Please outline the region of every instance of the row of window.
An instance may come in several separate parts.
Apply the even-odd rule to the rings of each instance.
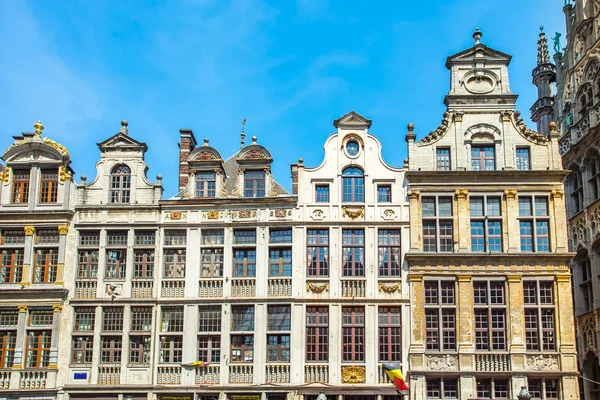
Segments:
[[[569,209],[573,215],[583,210],[584,206],[584,171],[585,169],[578,166],[573,166],[572,171],[567,180],[567,185],[570,195],[570,200]],[[589,193],[586,193],[590,204],[600,198],[600,156],[596,156],[587,162],[587,171],[589,171],[587,178]]]
[[[491,145],[471,145],[471,171],[492,171],[496,170],[495,155],[495,146],[490,144]],[[448,171],[452,170],[451,166],[450,147],[438,147],[436,150],[436,170],[441,171]],[[516,147],[516,170],[531,170],[530,157],[530,147]]]
[[[45,169],[41,169],[40,180],[39,203],[45,204],[52,203],[57,203],[58,195],[58,187],[59,175],[58,168],[47,168]],[[30,186],[30,169],[13,169],[13,181],[11,195],[11,203],[16,204],[25,204],[29,202]]]
[[[57,278],[58,258],[58,247],[60,239],[59,231],[56,229],[36,229],[33,242],[34,246],[34,257],[32,283],[51,283],[55,282]],[[2,231],[0,242],[2,256],[0,264],[0,283],[20,283],[23,279],[23,270],[25,246],[25,234],[24,230],[12,230],[8,229]]]
[[[511,392],[511,383],[509,378],[481,378],[477,377],[475,389],[477,393],[477,399],[481,400],[490,399],[501,399],[506,400],[515,398],[516,394]],[[459,379],[452,377],[446,377],[442,378],[426,378],[427,399],[459,399]],[[527,378],[527,386],[532,399],[538,400],[547,399],[559,399],[559,379]]]
[[[342,255],[343,277],[365,277],[365,229],[342,229]],[[392,229],[378,229],[378,272],[380,277],[399,277],[401,272],[400,230]],[[201,244],[201,277],[223,277],[224,253],[224,230],[203,230]],[[329,277],[329,229],[307,229],[307,275],[315,277]],[[270,243],[277,246],[269,248],[269,276],[292,276],[292,248],[279,245],[292,243],[292,228],[286,229],[271,229],[269,233]],[[256,230],[234,230],[234,243],[245,247],[233,248],[233,277],[256,277],[256,248],[248,246],[256,243]],[[80,243],[77,279],[97,279],[98,271],[99,250],[90,248],[99,245],[99,231],[80,232]],[[107,243],[115,248],[106,249],[106,260],[105,277],[111,279],[125,279],[127,264],[127,248],[118,248],[127,244],[127,231],[114,233],[109,230]],[[142,246],[134,249],[134,279],[150,279],[154,277],[155,257],[154,249],[143,248],[143,245],[154,243],[154,236],[147,231],[136,231],[136,246]],[[184,278],[186,265],[186,248],[163,248],[163,278]],[[165,231],[165,244],[174,247],[186,245],[186,230],[177,231]],[[138,242],[138,237],[145,238]]]
[[[475,336],[475,349],[482,351],[507,351],[507,308],[506,285],[504,281],[473,281],[473,292]],[[456,337],[456,287],[454,281],[425,281],[425,318],[426,350],[457,350]],[[523,281],[526,348],[531,351],[556,351],[555,326],[555,311],[553,295],[553,283],[541,281]]]
[[[505,217],[502,213],[501,196],[485,195],[485,196],[469,196],[470,212],[471,252],[503,252],[503,236],[502,232]],[[426,196],[422,197],[423,252],[454,252],[454,234],[453,201],[452,196]],[[549,212],[547,196],[519,196],[518,200],[520,243],[520,249],[524,252],[550,252],[549,227]]]
[[[231,306],[230,362],[254,362],[255,307],[251,305]],[[267,307],[267,362],[290,362],[291,305],[273,305]],[[221,356],[222,311],[220,306],[198,306],[198,360],[219,363]],[[160,363],[178,363],[182,362],[184,314],[184,307],[162,307],[160,319]],[[329,361],[329,307],[308,306],[306,310],[306,362],[318,362]],[[342,355],[344,361],[364,361],[365,351],[365,307],[342,307]],[[401,313],[399,307],[380,307],[378,311],[379,361],[393,361],[401,359]],[[129,363],[149,363],[152,325],[152,307],[131,307]],[[124,315],[122,307],[106,307],[102,309],[101,363],[120,363],[122,354],[122,336],[114,334],[123,331]],[[95,320],[95,309],[91,307],[77,307],[75,311],[75,320],[71,363],[92,363]]]
[[[48,367],[50,360],[50,352],[54,314],[52,310],[29,310],[25,320],[26,327],[25,332],[23,363],[26,368],[33,368]],[[0,310],[0,368],[11,368],[14,363],[17,340],[17,336],[19,319],[19,312],[15,310]]]

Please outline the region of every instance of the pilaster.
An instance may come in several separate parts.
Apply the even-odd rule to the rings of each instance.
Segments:
[[[409,199],[410,225],[410,251],[416,252],[420,251],[422,242],[422,227],[421,214],[420,191],[416,190],[411,190],[408,195]]]
[[[473,330],[474,330],[473,325],[474,316],[473,309],[473,298],[472,275],[457,275],[458,285],[457,295],[458,305],[457,321],[458,329],[458,350],[461,355],[461,367],[465,364],[470,366],[473,363],[466,359],[464,364],[462,361],[463,353],[473,353],[474,349]]]
[[[53,313],[52,333],[51,340],[49,360],[49,364],[48,368],[53,369],[58,369],[58,346],[60,323],[60,319],[61,313],[63,306],[60,304],[52,305]],[[68,344],[68,341],[65,342]]]
[[[35,226],[24,226],[25,236],[24,259],[23,263],[22,278],[20,284],[23,286],[30,286],[31,269],[30,267],[34,257],[33,250],[33,237],[35,233]]]
[[[408,277],[410,287],[412,310],[411,333],[411,337],[409,353],[424,353],[424,330],[425,332],[424,319],[425,293],[423,275],[411,274]]]
[[[551,207],[551,217],[554,222],[554,229],[551,229],[551,240],[554,239],[555,243],[551,243],[551,250],[556,248],[556,252],[564,252],[568,251],[567,247],[568,243],[568,239],[567,234],[568,230],[567,226],[565,202],[564,197],[564,190],[556,189],[551,191],[551,204],[554,206]]]
[[[519,252],[520,246],[520,240],[518,218],[518,204],[516,200],[517,193],[517,189],[506,189],[504,192],[506,203],[506,231],[504,238],[506,241],[509,253]]]
[[[573,313],[573,309],[571,285],[571,280],[569,275],[558,275],[555,277],[556,287],[556,317],[557,321],[556,326],[556,332],[558,339],[559,351],[561,355],[561,366],[563,371],[577,371],[576,351],[575,322]]]
[[[13,363],[13,369],[22,369],[24,362],[23,352],[25,340],[26,322],[27,313],[28,307],[25,305],[18,305],[19,315],[18,314],[17,334],[15,346],[14,358]]]
[[[469,205],[467,201],[468,194],[468,190],[464,189],[457,189],[455,193],[457,202],[456,213],[457,228],[455,234],[455,242],[458,242],[458,252],[468,252],[470,249],[470,245],[469,241],[470,237],[470,216]]]

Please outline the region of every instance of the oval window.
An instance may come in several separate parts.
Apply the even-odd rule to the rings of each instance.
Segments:
[[[348,154],[348,155],[353,156],[357,155],[359,151],[359,144],[357,141],[353,140],[349,140],[346,144],[346,150]]]

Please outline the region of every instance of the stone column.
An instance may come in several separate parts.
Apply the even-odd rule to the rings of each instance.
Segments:
[[[472,368],[472,362],[471,355],[467,355],[463,353],[473,353],[474,349],[473,331],[474,331],[473,323],[474,319],[473,304],[473,298],[472,275],[457,275],[458,282],[457,299],[458,300],[457,309],[457,317],[456,321],[458,328],[458,349],[460,356],[460,368]]]
[[[458,243],[458,248],[454,251],[462,252],[466,252],[470,251],[470,208],[468,202],[467,203],[468,190],[464,189],[456,189],[456,195],[457,203],[455,220],[457,224],[454,234],[455,243]]]
[[[101,357],[101,341],[102,339],[100,335],[102,331],[103,314],[101,305],[95,308],[94,340],[93,344],[92,361],[92,366],[93,366],[90,370],[90,384],[98,384],[99,374],[98,366],[100,363]]]
[[[267,305],[263,303],[255,304],[254,336],[254,350],[252,367],[253,365],[253,384],[261,384],[265,382],[265,360],[267,359],[266,350],[266,323],[268,316]]]
[[[18,305],[19,315],[18,314],[17,336],[16,340],[14,358],[13,365],[13,369],[23,369],[24,360],[23,353],[25,341],[26,327],[26,320],[28,307],[25,305]]]
[[[33,236],[35,232],[35,226],[24,226],[25,236],[25,241],[24,254],[23,265],[22,278],[20,284],[23,286],[29,286],[31,281],[31,265],[34,260],[33,247]]]
[[[522,279],[522,275],[507,275],[508,286],[507,295],[507,305],[506,320],[508,325],[507,336],[507,342],[511,344],[509,350],[511,354],[512,370],[524,370],[525,366],[525,352],[524,319],[524,305]]]
[[[53,315],[52,332],[50,349],[49,364],[49,369],[58,369],[58,347],[60,324],[60,319],[62,308],[62,304],[52,305],[53,311]],[[67,339],[65,348],[69,349],[69,342]],[[65,342],[65,340],[62,341]]]
[[[550,229],[551,239],[551,252],[555,248],[555,252],[567,252],[568,240],[567,234],[568,234],[564,196],[564,191],[562,190],[556,189],[551,192],[551,203],[549,213],[554,222],[554,229]]]
[[[518,204],[516,200],[517,190],[515,189],[508,189],[504,191],[506,203],[506,215],[503,238],[507,244],[507,250],[509,253],[520,252],[520,246],[519,223],[517,218],[518,216]]]
[[[421,209],[421,205],[419,201],[420,191],[416,190],[411,190],[408,195],[409,199],[410,225],[410,251],[417,252],[421,251],[422,241],[422,232]]]
[[[57,268],[55,285],[64,285],[64,268],[66,248],[66,242],[68,230],[68,224],[58,226],[59,235],[59,246],[58,253]]]

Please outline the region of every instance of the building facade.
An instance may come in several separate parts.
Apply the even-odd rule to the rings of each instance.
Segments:
[[[558,150],[558,134],[550,122],[548,136],[527,129],[515,106],[516,95],[511,92],[508,73],[511,57],[481,43],[482,34],[478,29],[474,34],[475,46],[447,58],[446,64],[451,76],[450,90],[445,97],[446,112],[440,126],[418,141],[411,124],[407,135],[409,162],[408,172],[411,234],[410,248],[406,255],[409,267],[411,318],[409,355],[411,399],[440,398],[514,399],[526,386],[535,399],[578,398],[577,367],[569,263],[572,253],[568,253],[563,185],[565,175]]]
[[[14,136],[14,143],[4,153],[2,159],[6,164],[2,171],[2,181],[0,185],[0,225],[2,260],[0,267],[0,399],[12,399],[26,397],[32,399],[56,399],[60,384],[57,380],[59,355],[68,350],[68,344],[60,340],[60,321],[64,314],[63,306],[67,297],[66,273],[69,265],[67,243],[67,236],[73,215],[72,206],[74,194],[70,156],[66,148],[47,137],[42,137],[43,125],[38,121],[34,126],[35,132]]]
[[[597,2],[586,0],[576,0],[573,5],[569,2],[562,8],[565,14],[567,43],[563,50],[556,42],[553,57],[556,67],[557,94],[554,98],[553,113],[560,129],[559,145],[564,167],[571,172],[566,181],[569,247],[576,254],[572,261],[574,307],[577,335],[578,365],[583,378],[581,382],[581,397],[587,399],[600,399],[600,370],[598,344],[600,339],[600,257],[598,247],[599,200],[600,196],[598,174],[600,167],[600,115],[598,111],[600,96],[600,76],[598,72],[600,63],[600,33],[598,29],[600,22],[600,6]],[[534,84],[536,74],[534,69]]]

